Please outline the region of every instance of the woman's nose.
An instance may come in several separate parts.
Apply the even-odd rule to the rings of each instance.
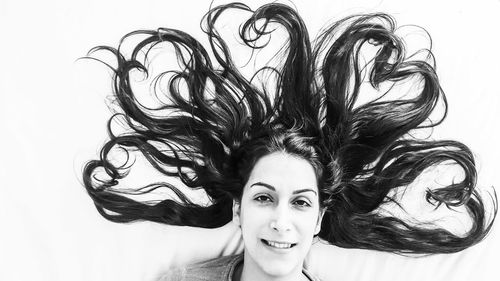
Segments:
[[[284,206],[277,206],[274,211],[272,218],[271,216],[270,226],[272,229],[278,232],[285,232],[290,231],[292,227],[290,210],[288,210],[288,208]]]

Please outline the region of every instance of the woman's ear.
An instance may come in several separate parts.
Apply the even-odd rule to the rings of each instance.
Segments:
[[[232,209],[233,217],[233,221],[236,225],[241,226],[240,219],[240,212],[241,210],[239,201],[233,200],[233,205]]]
[[[321,228],[321,224],[322,222],[323,216],[326,210],[326,208],[321,208],[319,211],[319,215],[318,217],[317,224],[316,226],[314,235],[316,235],[320,232]]]

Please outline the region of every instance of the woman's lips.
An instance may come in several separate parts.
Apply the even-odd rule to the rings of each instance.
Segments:
[[[293,243],[282,241],[275,241],[263,239],[261,239],[261,242],[268,247],[279,250],[287,250],[292,248],[298,243]]]

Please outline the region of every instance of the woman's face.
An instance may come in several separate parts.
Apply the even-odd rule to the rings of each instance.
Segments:
[[[306,160],[281,152],[275,152],[259,159],[252,171],[244,188],[240,206],[235,203],[233,213],[235,222],[240,224],[245,247],[244,268],[250,268],[270,277],[281,277],[301,273],[305,258],[312,244],[313,236],[319,232],[320,228],[322,215],[319,204],[317,183],[314,169]]]

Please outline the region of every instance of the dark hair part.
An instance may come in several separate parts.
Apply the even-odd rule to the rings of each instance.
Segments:
[[[301,135],[300,131],[292,130],[288,130],[278,127],[266,132],[263,132],[262,136],[252,139],[235,152],[233,160],[233,167],[236,167],[236,173],[242,186],[236,190],[240,193],[235,194],[235,199],[240,200],[243,192],[243,187],[247,182],[252,170],[259,159],[274,152],[282,152],[299,158],[307,161],[313,168],[315,172],[316,180],[319,192],[320,206],[324,207],[326,202],[324,202],[326,195],[323,186],[325,179],[324,180],[323,164],[320,157],[320,153],[317,142],[314,138]]]
[[[437,141],[415,137],[419,131],[439,125],[445,119],[447,103],[434,69],[430,49],[407,56],[403,41],[395,34],[396,24],[388,14],[375,14],[352,16],[336,22],[324,30],[314,42],[313,49],[304,23],[296,11],[285,5],[274,3],[265,5],[254,11],[244,4],[234,3],[212,8],[202,20],[202,28],[208,37],[211,54],[193,37],[179,30],[165,28],[132,32],[123,38],[118,49],[106,46],[95,47],[91,52],[102,51],[112,52],[118,65],[113,68],[114,96],[120,109],[108,122],[109,141],[102,148],[99,160],[89,161],[83,171],[84,185],[100,213],[113,222],[145,220],[169,224],[211,228],[222,226],[230,221],[232,201],[239,196],[253,164],[266,153],[282,150],[308,160],[315,169],[319,180],[322,205],[327,208],[319,237],[341,247],[371,249],[401,253],[446,253],[460,251],[482,240],[489,231],[497,212],[496,193],[493,199],[493,214],[489,221],[482,198],[475,189],[476,173],[473,155],[464,144],[451,140]],[[461,167],[465,175],[463,180],[443,187],[427,190],[426,201],[436,206],[465,207],[473,226],[465,235],[458,235],[431,222],[412,221],[379,211],[386,204],[400,202],[393,192],[411,185],[424,170],[444,163],[453,163]],[[256,71],[253,77],[247,78],[241,73],[230,55],[229,48],[215,27],[217,20],[228,8],[252,12],[251,17],[240,26],[239,34],[244,44],[253,50],[265,48],[277,24],[284,27],[288,35],[286,43],[276,56],[281,62],[275,66],[268,65]],[[172,183],[161,182],[134,189],[119,188],[119,184],[128,174],[133,164],[129,155],[137,151],[148,160],[152,167],[167,177],[177,177],[189,189],[203,188],[211,202],[208,206],[195,203]],[[157,107],[145,106],[136,94],[131,73],[139,71],[151,76],[150,53],[171,45],[181,70],[168,70],[154,78],[153,86]],[[177,198],[165,198],[157,202],[135,200],[127,195],[147,194],[159,188],[166,188],[174,192]],[[364,103],[358,101],[365,81],[381,93],[378,98]],[[403,82],[414,82],[413,97],[388,99],[389,94],[399,92]],[[138,35],[147,36],[136,45],[127,59],[122,48],[122,42]],[[115,148],[121,148],[127,156],[124,164],[116,164],[110,156]],[[444,104],[444,113],[439,120],[432,122],[430,117],[439,101]],[[364,65],[362,47],[376,47],[375,56]],[[120,119],[128,129],[126,133],[114,134],[111,124]],[[257,77],[268,72],[267,83],[256,84]],[[428,54],[422,60],[417,54]]]

